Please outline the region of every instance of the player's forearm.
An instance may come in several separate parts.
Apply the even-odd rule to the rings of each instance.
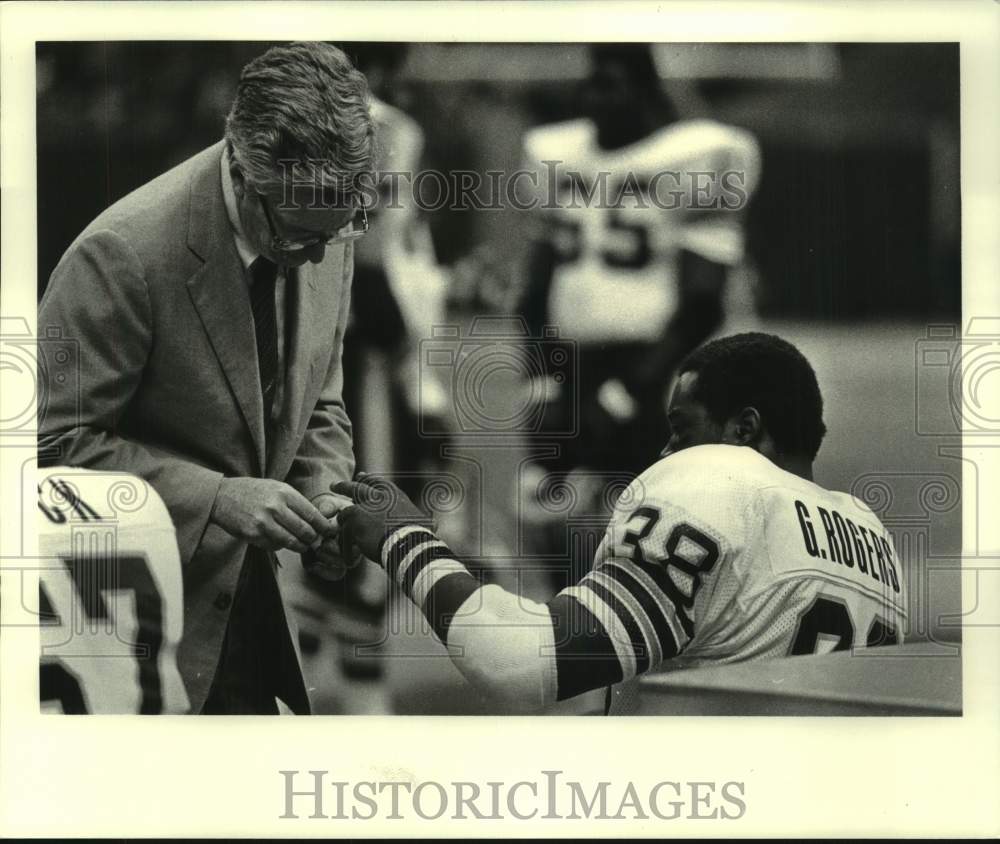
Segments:
[[[686,355],[710,336],[722,323],[724,318],[723,295],[728,267],[690,253],[684,253],[681,258],[682,270],[687,277],[681,281],[681,301],[677,310],[666,326],[661,338],[643,364],[630,378],[629,387],[639,395],[654,390],[663,392],[666,381]]]
[[[382,543],[380,560],[387,573],[425,616],[437,638],[447,647],[456,666],[466,678],[492,699],[501,699],[516,707],[535,708],[548,702],[544,694],[524,696],[522,689],[532,686],[530,676],[540,669],[530,658],[539,659],[538,650],[526,639],[507,641],[510,632],[484,602],[482,584],[435,534],[424,526],[410,525],[390,532]],[[489,627],[496,643],[503,640],[501,659],[496,659],[497,649],[488,647],[481,634]],[[509,662],[518,677],[500,670],[500,664]]]
[[[438,638],[448,647],[457,669],[491,699],[502,701],[506,709],[528,712],[623,679],[619,650],[611,641],[606,628],[581,601],[574,589],[565,590],[545,605],[506,591],[496,585],[483,585],[427,527],[412,525],[391,531],[382,544],[380,558],[387,572],[424,614]]]
[[[529,250],[524,269],[525,285],[518,298],[516,312],[526,320],[532,337],[541,337],[547,313],[549,297],[557,259],[555,252],[550,242],[540,239],[533,242]]]

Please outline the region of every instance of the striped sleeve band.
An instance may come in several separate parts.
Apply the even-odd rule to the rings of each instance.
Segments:
[[[382,544],[382,563],[389,575],[424,614],[438,638],[446,644],[448,629],[458,609],[481,584],[453,554],[446,544],[437,538],[433,532],[423,526],[409,525],[398,529],[387,535]]]
[[[662,661],[676,656],[688,642],[689,636],[677,607],[653,576],[628,560],[611,559],[590,572],[577,585],[564,590],[549,603],[554,630],[559,699],[565,699],[599,685],[608,685],[628,679],[655,667]]]

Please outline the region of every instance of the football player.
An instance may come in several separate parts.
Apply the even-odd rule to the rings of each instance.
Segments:
[[[811,365],[795,347],[773,335],[752,333],[729,336],[701,347],[682,362],[669,405],[669,434],[662,457],[622,492],[588,575],[543,604],[479,581],[435,534],[430,521],[395,488],[366,476],[336,487],[357,502],[339,513],[341,523],[366,554],[378,560],[424,614],[462,674],[514,708],[533,710],[596,688],[618,686],[609,697],[611,706],[623,683],[653,669],[729,663],[901,643],[905,615],[904,574],[891,537],[870,509],[848,494],[827,490],[813,480],[812,465],[825,432],[820,391]]]
[[[187,713],[189,702],[175,661],[183,625],[183,597],[180,558],[173,524],[165,506],[151,485],[132,475],[56,467],[38,471],[38,549],[43,560],[39,572],[39,616],[41,635],[40,695],[42,712],[142,714]]]
[[[666,92],[647,44],[608,44],[591,48],[592,72],[582,92],[584,118],[534,128],[525,135],[527,165],[540,187],[537,235],[532,246],[521,309],[536,337],[549,325],[578,345],[578,383],[536,386],[531,394],[550,397],[547,417],[579,431],[572,440],[560,440],[561,456],[552,464],[533,466],[525,475],[521,501],[531,503],[547,470],[570,471],[578,467],[639,473],[656,455],[664,422],[665,386],[680,359],[722,325],[726,273],[743,259],[742,211],[760,176],[760,153],[750,132],[709,119],[682,119]]]

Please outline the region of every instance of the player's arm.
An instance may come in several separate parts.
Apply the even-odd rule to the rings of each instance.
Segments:
[[[548,169],[552,162],[545,163],[546,154],[537,148],[537,133],[528,132],[519,173],[530,174],[530,178],[520,179],[516,184],[518,197],[531,207],[517,216],[518,235],[524,237],[526,242],[521,272],[522,286],[515,309],[526,321],[533,337],[540,337],[548,316],[548,301],[557,267],[564,263],[571,263],[580,257],[580,234],[578,225],[558,209],[558,195],[553,193],[552,179]]]
[[[628,390],[642,403],[653,396],[662,396],[667,379],[686,355],[715,332],[724,320],[724,295],[729,266],[690,250],[683,250],[679,257],[679,302],[676,310],[665,327],[662,335],[641,366],[625,376]]]
[[[516,310],[526,321],[532,336],[541,337],[547,314],[547,305],[555,269],[559,262],[559,258],[552,231],[553,221],[537,214],[530,229],[525,263],[524,285]]]
[[[373,482],[363,477],[357,482],[337,485],[335,491],[352,497],[356,504],[340,512],[342,534],[355,542],[367,556],[381,563],[391,577],[424,614],[438,638],[447,646],[457,667],[468,680],[512,709],[530,711],[632,677],[679,653],[692,633],[670,599],[663,568],[606,556],[594,571],[546,603],[535,602],[491,584],[483,585],[436,535],[430,520],[414,506],[396,486],[383,481]]]

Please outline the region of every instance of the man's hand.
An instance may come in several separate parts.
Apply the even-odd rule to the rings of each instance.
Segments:
[[[359,472],[357,480],[340,482],[333,486],[333,492],[352,498],[354,504],[340,511],[336,517],[344,536],[342,541],[356,545],[366,557],[380,564],[379,554],[381,542],[388,531],[410,524],[421,524],[433,529],[433,520],[415,506],[401,489],[390,481],[374,478]]]
[[[311,502],[289,485],[276,480],[251,478],[225,478],[221,483],[210,518],[227,532],[253,545],[269,550],[285,548],[302,553],[331,531],[331,523]]]
[[[329,491],[314,497],[312,502],[330,525],[330,530],[321,540],[320,544],[312,550],[302,554],[302,565],[308,573],[328,581],[337,581],[343,579],[347,572],[357,566],[361,559],[361,552],[356,546],[344,547],[345,537],[336,521],[336,517],[339,511],[352,504],[352,500]]]

